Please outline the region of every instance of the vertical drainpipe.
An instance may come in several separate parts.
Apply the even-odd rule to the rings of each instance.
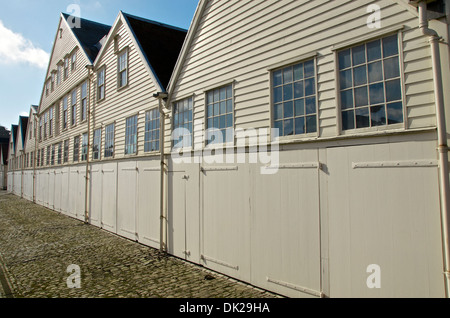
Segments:
[[[165,197],[166,193],[165,188],[165,169],[166,165],[165,160],[165,149],[164,145],[165,139],[165,126],[166,112],[164,111],[162,101],[168,97],[168,93],[158,93],[153,96],[158,99],[159,103],[160,121],[160,167],[161,171],[160,176],[160,252],[167,252],[166,237],[167,219],[165,211]]]
[[[449,190],[450,192],[449,181],[448,151],[446,123],[445,118],[445,110],[441,69],[439,45],[440,38],[436,31],[428,28],[427,7],[426,1],[419,1],[418,5],[419,15],[419,27],[423,34],[429,37],[431,49],[433,69],[434,85],[436,104],[437,132],[439,161],[439,177],[440,187],[441,209],[442,234],[443,246],[444,270],[445,293],[447,298],[449,298],[450,286],[450,272],[449,268],[450,264],[450,260],[449,209]]]
[[[89,161],[90,151],[90,131],[91,109],[91,72],[93,69],[93,65],[87,65],[86,68],[88,71],[88,96],[87,111],[88,137],[87,152],[86,157],[86,165],[85,188],[85,223],[88,224],[89,222],[88,198],[89,180],[89,167],[90,159]]]

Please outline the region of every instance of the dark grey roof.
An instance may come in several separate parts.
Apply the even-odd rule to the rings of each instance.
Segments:
[[[28,122],[29,117],[20,116],[19,118],[20,122],[21,131],[22,143],[23,147],[25,145],[26,137]]]
[[[161,23],[123,13],[129,24],[136,39],[139,44],[144,55],[162,87],[166,89],[170,79],[179,55],[187,33],[187,30],[171,26]]]
[[[16,139],[17,135],[18,127],[17,125],[12,125],[11,134],[12,139],[13,143],[14,151],[16,148]]]
[[[74,27],[73,26],[72,30],[75,35],[92,63],[95,59],[101,48],[98,42],[110,32],[111,26],[106,25],[85,19],[79,17],[80,21],[80,28]],[[64,17],[69,23],[73,22],[71,16],[65,13],[62,13]]]

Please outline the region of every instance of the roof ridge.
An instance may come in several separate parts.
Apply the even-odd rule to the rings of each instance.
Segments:
[[[178,27],[161,22],[153,20],[126,13],[122,11],[122,14],[127,18],[133,18],[140,21],[148,23],[153,24],[164,27],[170,29],[177,30],[175,31],[187,32],[188,30]]]
[[[76,16],[73,17],[75,17],[81,19],[81,20],[89,22],[94,24],[98,24],[98,25],[107,27],[111,28],[111,25],[106,24],[102,23],[92,20]],[[67,13],[61,12],[61,15],[62,13],[65,17],[67,21],[67,18],[73,16],[68,14]]]

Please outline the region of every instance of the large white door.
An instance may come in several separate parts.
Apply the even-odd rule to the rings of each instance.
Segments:
[[[128,162],[126,163],[119,163],[118,168],[118,186],[117,227],[117,234],[133,240],[137,240],[136,233],[136,219],[137,197],[137,162]]]
[[[140,243],[156,248],[160,249],[160,177],[160,168],[159,161],[142,161],[138,163],[138,212],[137,216],[138,220],[137,225],[138,238]]]
[[[117,218],[116,214],[117,208],[117,163],[110,163],[108,164],[104,164],[102,168],[102,192],[101,226],[106,230],[111,232],[116,233],[117,224],[116,223]]]

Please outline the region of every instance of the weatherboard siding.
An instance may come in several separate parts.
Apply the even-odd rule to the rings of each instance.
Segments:
[[[194,94],[194,118],[199,122],[195,127],[195,147],[202,147],[201,132],[204,126],[205,100],[204,90],[229,82],[234,84],[235,128],[271,128],[270,112],[271,106],[270,69],[303,61],[305,56],[316,54],[319,122],[318,139],[334,137],[340,134],[338,105],[336,99],[335,48],[344,46],[348,42],[348,46],[356,45],[360,37],[364,42],[371,39],[370,33],[374,34],[373,38],[383,37],[383,30],[394,30],[403,28],[401,34],[402,40],[405,100],[406,129],[435,127],[434,97],[431,59],[428,38],[422,35],[418,27],[418,17],[404,6],[392,1],[261,1],[212,1],[207,3],[176,83],[172,83],[174,89],[173,102]],[[381,7],[382,29],[369,29],[366,24],[368,16],[367,7],[374,2]],[[167,127],[166,135],[170,136],[170,126]],[[166,147],[170,150],[170,143],[166,141]]]
[[[129,58],[128,63],[128,86],[120,89],[117,88],[117,74],[118,56],[114,51],[114,43],[112,40],[108,45],[100,60],[96,61],[96,69],[106,68],[105,85],[105,99],[100,101],[95,98],[95,112],[92,129],[97,129],[102,128],[102,150],[105,142],[105,127],[111,123],[115,123],[115,150],[114,159],[144,155],[145,121],[145,112],[158,107],[158,101],[152,96],[157,90],[147,70],[129,33],[124,24],[121,24],[116,34],[120,36],[119,45],[119,52],[128,47]],[[138,115],[138,151],[137,155],[125,155],[125,146],[126,118],[134,115]],[[103,160],[104,154],[101,155]]]

